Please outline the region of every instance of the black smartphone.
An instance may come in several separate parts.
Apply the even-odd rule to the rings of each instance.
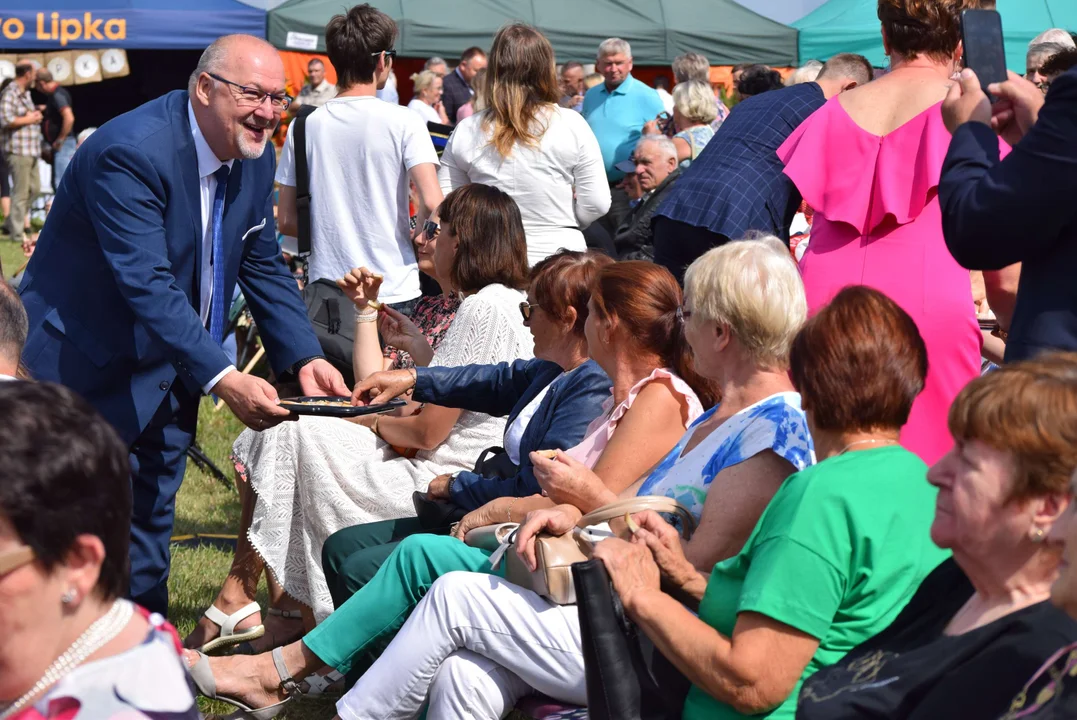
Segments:
[[[996,10],[968,9],[961,13],[965,66],[973,70],[979,79],[985,94],[990,84],[1003,82],[1008,79],[1001,16]],[[996,101],[996,97],[990,96],[992,102]]]

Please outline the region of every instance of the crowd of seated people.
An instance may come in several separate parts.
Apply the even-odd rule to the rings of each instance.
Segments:
[[[661,688],[648,702],[670,718],[1057,720],[1077,714],[1077,353],[1050,350],[1003,359],[1023,266],[1009,256],[970,277],[945,223],[954,95],[970,92],[961,75],[960,11],[990,6],[989,0],[876,0],[891,71],[825,100],[817,81],[821,63],[807,63],[783,86],[779,72],[758,64],[737,68],[738,97],[813,95],[817,107],[778,150],[790,194],[801,193],[816,221],[802,263],[777,236],[753,232],[694,255],[681,280],[653,261],[652,214],[714,135],[715,109],[702,55],[683,55],[670,121],[644,124],[632,159],[615,164],[639,190],[612,243],[618,258],[585,247],[583,230],[611,208],[596,134],[576,111],[584,68],[566,65],[572,86],[558,85],[553,47],[538,29],[514,22],[499,31],[442,157],[443,202],[413,234],[418,267],[437,287],[405,314],[378,300],[384,277],[362,265],[336,280],[354,310],[353,406],[376,406],[401,398],[400,408],[347,418],[307,416],[237,437],[232,451],[242,508],[236,552],[220,593],[183,642],[164,619],[127,602],[131,493],[125,447],[105,421],[69,389],[18,380],[27,319],[14,292],[0,290],[0,613],[0,718],[200,717],[194,693],[240,708],[236,717],[272,719],[306,696],[335,694],[338,718],[500,719],[531,702],[535,719],[584,718],[597,686],[585,609],[513,574],[543,570],[542,542],[572,534],[602,568]],[[1016,94],[1051,90],[1037,142],[1058,128],[1077,53],[1053,35],[1029,48],[1029,83],[1015,76],[980,141],[989,157],[1032,156],[997,119],[1011,112],[1023,135],[1031,130]],[[417,79],[416,111],[448,119],[440,101],[443,74],[434,62]],[[1066,327],[1053,308],[1023,311],[1025,328]],[[996,348],[972,323],[985,302],[998,320]],[[643,507],[654,498],[679,506],[681,519]],[[592,514],[615,505],[629,510],[601,523]],[[263,575],[269,587],[269,608],[254,600]]]

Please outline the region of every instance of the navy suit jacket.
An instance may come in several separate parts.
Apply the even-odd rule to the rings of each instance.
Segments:
[[[938,185],[946,244],[954,257],[964,268],[994,271],[1018,262],[1022,263],[1017,302],[1006,348],[1006,362],[1029,358],[1046,349],[1077,350],[1077,172],[1077,68],[1053,81],[1037,123],[1000,163],[999,144],[993,130],[981,123],[967,123],[955,131]]]
[[[79,148],[65,174],[19,291],[30,317],[30,334],[22,358],[35,378],[64,384],[82,394],[132,444],[147,425],[173,383],[180,381],[194,396],[231,362],[205,329],[199,317],[202,235],[199,182],[195,147],[188,116],[188,93],[177,90],[107,122]],[[301,359],[322,354],[294,281],[284,265],[275,236],[271,197],[275,162],[271,147],[260,159],[235,161],[228,182],[223,223],[226,264],[224,296],[231,299],[237,278],[276,372],[282,372]]]
[[[450,125],[455,125],[457,121],[457,113],[460,108],[472,100],[472,94],[469,87],[456,70],[443,77],[443,91],[442,100]]]
[[[460,408],[500,417],[508,415],[507,428],[523,410],[546,386],[551,387],[527,425],[520,441],[520,462],[518,472],[508,479],[488,478],[473,472],[460,472],[452,488],[452,501],[469,511],[499,497],[525,497],[543,492],[534,475],[529,453],[541,449],[568,449],[582,442],[587,426],[602,412],[602,405],[611,395],[611,383],[605,372],[591,359],[567,374],[555,363],[539,359],[532,359],[494,365],[418,368],[413,399],[448,407]]]

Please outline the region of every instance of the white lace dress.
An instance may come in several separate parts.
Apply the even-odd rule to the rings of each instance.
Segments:
[[[308,417],[262,432],[244,431],[234,444],[234,456],[246,469],[257,499],[248,538],[287,593],[311,607],[319,623],[334,609],[321,567],[321,547],[330,534],[353,525],[414,515],[412,492],[424,489],[439,474],[472,468],[481,451],[502,441],[506,420],[464,410],[448,438],[433,451],[421,451],[412,459],[401,457],[367,428],[340,419]],[[492,285],[463,300],[430,366],[451,366],[498,363],[533,357],[533,340],[517,309],[525,294],[499,285]]]

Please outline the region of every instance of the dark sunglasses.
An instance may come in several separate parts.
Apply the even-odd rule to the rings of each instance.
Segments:
[[[389,49],[384,51],[379,52],[371,53],[372,56],[378,56],[383,53],[389,59],[395,58],[397,55],[397,51],[394,49]]]
[[[422,232],[425,239],[428,241],[435,239],[439,233],[440,227],[438,223],[428,219],[424,223]]]
[[[540,304],[524,301],[518,304],[524,321],[528,322],[531,318],[533,308],[541,308]]]

